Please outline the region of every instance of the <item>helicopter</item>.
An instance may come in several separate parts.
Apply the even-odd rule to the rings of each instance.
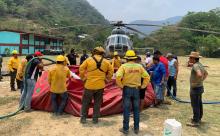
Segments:
[[[126,30],[129,30],[142,35],[144,36],[148,36],[147,35],[131,27],[128,26],[131,25],[135,25],[133,24],[125,24],[121,21],[116,21],[118,22],[111,22],[111,26],[112,24],[115,28],[112,31],[110,37],[109,35],[104,45],[106,50],[106,56],[112,56],[114,52],[118,52],[119,56],[124,56],[127,50],[131,50],[134,49],[132,40],[131,39],[129,36],[132,34]],[[137,25],[139,24],[134,24]]]

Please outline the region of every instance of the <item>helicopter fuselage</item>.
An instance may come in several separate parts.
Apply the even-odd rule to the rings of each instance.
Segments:
[[[119,55],[120,56],[124,56],[127,50],[129,50],[133,49],[133,44],[129,37],[127,35],[119,34],[114,34],[110,36],[107,39],[106,44],[105,42],[106,54],[108,56],[112,56],[115,51],[117,51]]]

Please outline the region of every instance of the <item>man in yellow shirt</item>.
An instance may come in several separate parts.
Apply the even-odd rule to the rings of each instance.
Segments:
[[[60,115],[62,114],[66,104],[68,97],[67,88],[66,79],[69,78],[70,78],[70,71],[68,67],[64,64],[65,60],[65,57],[61,55],[59,55],[56,60],[57,62],[57,64],[49,70],[48,81],[50,85],[51,89],[50,88],[51,95],[52,109],[54,114],[56,115]],[[60,106],[57,100],[58,95],[59,96],[61,97],[61,101]]]
[[[23,81],[23,80],[25,72],[25,70],[27,63],[34,57],[31,55],[27,55],[26,58],[22,59],[21,63],[20,63],[17,71],[16,78],[17,82],[20,82],[21,95],[24,88]]]
[[[114,56],[112,60],[112,64],[113,68],[117,68],[118,69],[121,65],[121,60],[118,54],[119,53],[115,51],[114,54]]]
[[[124,134],[128,134],[129,130],[129,123],[130,109],[131,101],[133,106],[134,122],[134,131],[137,135],[139,132],[139,109],[140,101],[139,90],[144,88],[148,85],[150,78],[148,74],[141,64],[135,63],[135,60],[138,58],[133,50],[128,50],[126,53],[125,58],[127,61],[127,63],[123,64],[118,70],[116,74],[116,82],[119,87],[123,90],[123,128],[119,130]],[[141,84],[141,78],[143,78],[143,82]]]
[[[10,74],[10,83],[11,91],[16,91],[15,86],[15,82],[17,71],[20,61],[20,59],[18,57],[18,52],[17,50],[13,50],[12,52],[12,56],[9,60],[8,63],[8,67]],[[17,81],[17,88],[20,89],[20,83],[21,82]]]
[[[105,86],[106,79],[107,80],[111,80],[114,71],[109,61],[103,58],[105,51],[102,47],[96,47],[93,52],[93,56],[88,58],[81,64],[79,70],[81,79],[85,82],[84,87],[85,88],[82,101],[81,118],[80,122],[84,124],[85,122],[86,124],[86,120],[88,112],[89,105],[92,100],[93,96],[94,98],[94,106],[93,123],[96,124],[98,123],[98,119],[100,115],[100,109],[103,98],[103,93]]]

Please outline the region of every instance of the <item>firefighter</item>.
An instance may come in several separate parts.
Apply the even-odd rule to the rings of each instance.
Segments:
[[[10,83],[11,91],[16,91],[15,86],[15,82],[17,71],[20,61],[20,59],[18,57],[18,52],[17,50],[13,50],[12,53],[12,57],[9,59],[8,64],[8,68],[10,72]],[[21,82],[17,81],[17,88],[20,89],[20,83]]]
[[[66,66],[65,61],[65,57],[61,55],[58,55],[56,59],[56,65],[49,70],[48,81],[50,85],[51,89],[50,88],[51,96],[51,100],[53,113],[56,115],[62,115],[64,109],[68,98],[67,89],[66,79],[69,78],[70,78],[70,71],[68,67]],[[61,97],[61,101],[60,105],[58,104],[57,97],[59,96]]]
[[[127,60],[127,63],[123,64],[118,70],[116,74],[116,82],[119,87],[123,90],[123,128],[120,129],[120,133],[121,132],[125,134],[128,134],[129,130],[129,125],[130,109],[131,102],[133,106],[134,122],[134,130],[135,134],[138,134],[139,132],[139,113],[140,97],[139,92],[140,94],[140,89],[144,89],[148,85],[150,78],[148,74],[144,68],[143,67],[143,66],[135,62],[137,58],[137,57],[134,51],[132,50],[128,50],[125,55],[125,59]],[[141,80],[143,77],[143,81],[141,84]]]
[[[112,60],[112,67],[118,69],[121,65],[121,61],[120,56],[119,56],[117,51],[115,51],[114,54],[114,56]]]
[[[93,97],[94,99],[94,108],[93,119],[93,123],[96,124],[98,123],[98,119],[100,115],[100,109],[103,98],[103,93],[105,85],[106,80],[111,80],[114,71],[113,68],[108,60],[104,59],[105,50],[101,47],[96,47],[93,52],[93,56],[91,57],[90,57],[83,62],[79,69],[80,74],[80,78],[84,81],[84,88],[85,88],[82,101],[81,117],[80,122],[85,125],[88,112],[89,105],[92,100]]]
[[[32,55],[27,55],[26,58],[22,59],[21,63],[19,65],[16,76],[16,80],[20,82],[20,85],[21,89],[20,87],[21,91],[21,95],[24,87],[23,84],[23,80],[26,66],[27,64],[33,57]]]

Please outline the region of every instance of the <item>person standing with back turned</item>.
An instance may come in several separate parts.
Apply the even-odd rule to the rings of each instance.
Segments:
[[[204,67],[199,61],[199,60],[201,57],[198,52],[191,52],[191,54],[189,56],[189,62],[193,64],[191,72],[190,81],[190,94],[191,104],[193,111],[193,118],[192,118],[190,123],[187,123],[188,126],[190,126],[194,127],[199,126],[203,115],[203,108],[202,99],[202,95],[204,91],[203,82],[207,77],[208,76],[208,72],[206,71]]]
[[[114,71],[109,61],[103,58],[105,51],[102,47],[96,47],[93,52],[93,56],[87,59],[81,64],[79,69],[80,77],[84,82],[84,88],[85,88],[82,101],[81,117],[80,122],[85,125],[88,112],[90,102],[92,101],[92,98],[94,98],[94,108],[93,119],[93,123],[96,124],[98,123],[98,119],[100,115],[100,109],[103,98],[103,94],[105,86],[106,78],[107,80],[107,81],[112,79],[113,73]]]
[[[67,78],[70,78],[70,71],[68,67],[66,65],[65,60],[66,60],[64,56],[62,55],[58,55],[56,59],[56,65],[52,67],[49,71],[48,78],[48,83],[50,84],[51,90],[50,88],[51,96],[51,100],[53,113],[56,115],[62,115],[65,108],[68,97],[67,89],[67,85],[66,82]],[[61,99],[60,106],[57,100],[58,95],[59,97],[60,95]]]
[[[130,111],[131,101],[133,104],[134,124],[134,130],[135,134],[138,134],[139,132],[139,111],[140,99],[140,95],[139,93],[140,89],[144,89],[148,85],[150,78],[148,74],[144,68],[143,67],[143,66],[135,62],[137,58],[137,57],[134,51],[132,50],[128,50],[125,55],[125,59],[127,60],[127,63],[123,64],[118,70],[116,74],[116,82],[119,87],[123,90],[123,129],[122,127],[119,131],[125,134],[128,134],[129,132],[129,123]],[[141,78],[143,78],[143,82],[141,85]]]

